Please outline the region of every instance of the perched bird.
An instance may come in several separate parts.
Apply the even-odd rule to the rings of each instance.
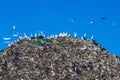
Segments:
[[[74,32],[74,37],[77,37],[77,33]]]
[[[83,37],[86,37],[86,33],[84,33]]]
[[[92,35],[91,38],[91,40],[95,37]]]

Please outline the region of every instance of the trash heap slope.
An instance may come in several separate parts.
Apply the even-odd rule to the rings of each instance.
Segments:
[[[64,36],[64,37],[53,38],[47,39],[49,38],[40,37],[36,38],[32,37],[31,39],[23,39],[18,42],[16,42],[6,49],[0,52],[0,80],[120,80],[120,57],[117,56],[112,54],[96,42],[94,40],[90,40],[86,38],[81,39],[73,37],[68,36]]]

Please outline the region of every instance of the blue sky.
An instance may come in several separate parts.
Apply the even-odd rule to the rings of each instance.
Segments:
[[[120,0],[18,0],[4,0],[0,1],[0,48],[1,49],[3,49],[8,45],[4,43],[3,37],[12,37],[12,41],[13,40],[17,39],[12,36],[15,33],[23,34],[24,32],[29,35],[31,34],[29,33],[35,33],[39,31],[43,31],[46,35],[55,34],[57,34],[61,32],[67,32],[71,34],[71,35],[75,32],[79,33],[78,34],[78,37],[80,37],[85,33],[86,33],[88,38],[90,38],[93,34],[94,36],[94,40],[95,40],[108,50],[114,54],[119,55],[120,55],[120,36],[119,38],[120,30]],[[15,24],[16,28],[15,30],[12,30],[12,28]],[[101,19],[102,17],[106,17],[107,18],[103,20]],[[93,24],[90,23],[92,20]]]

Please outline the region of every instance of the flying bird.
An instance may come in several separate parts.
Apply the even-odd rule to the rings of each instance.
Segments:
[[[94,23],[92,19],[90,22],[90,24],[93,24]]]
[[[16,28],[15,24],[12,29],[15,30]]]
[[[13,34],[14,37],[18,37],[18,34]]]
[[[70,19],[70,20],[72,23],[75,22],[75,19]]]
[[[12,38],[7,38],[5,37],[2,39],[6,40],[10,40]]]
[[[100,19],[104,20],[108,17],[103,17]]]

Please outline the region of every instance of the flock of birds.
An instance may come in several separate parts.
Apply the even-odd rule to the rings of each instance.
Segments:
[[[13,34],[12,36],[16,38],[17,40],[11,42],[9,41],[13,38],[9,37],[3,37],[4,43],[7,44],[9,45],[7,46],[9,46],[15,42],[16,42],[22,39],[26,38],[30,40],[31,37],[34,37],[41,36],[41,35],[45,37],[45,36],[42,31],[39,32],[34,34],[30,34],[30,35],[29,37],[26,33],[22,34],[24,35],[22,36],[18,33]],[[64,33],[60,33],[59,35],[51,35],[48,37],[46,38],[57,38],[59,36],[69,36],[71,35],[65,32],[62,32]],[[15,25],[10,29],[15,30],[16,30],[16,26]],[[101,20],[105,20],[108,18],[106,17],[102,17]],[[70,19],[71,22],[76,22],[76,20],[74,19]],[[89,24],[93,24],[94,22],[92,19],[89,23]],[[86,37],[86,33],[84,33],[84,35],[80,38],[83,39],[81,38]],[[77,37],[77,33],[74,33],[74,37]],[[93,39],[94,35],[92,35],[90,39]]]
[[[76,22],[76,18],[73,18],[69,20],[73,23]],[[91,20],[90,19],[89,24],[93,24],[94,22],[95,21]],[[106,20],[108,18],[106,17],[102,17],[101,20]]]
[[[13,37],[16,37],[18,39],[11,42],[9,41],[13,38],[9,37],[3,37],[4,42],[6,45],[7,43],[9,47],[10,46],[15,42],[17,42],[21,40],[22,39],[26,38],[30,40],[31,40],[31,37],[35,37],[35,38],[39,36],[41,36],[45,37],[45,34],[41,31],[39,32],[34,34],[30,34],[30,36],[29,36],[25,33],[24,32],[23,36],[19,35],[19,33],[13,34]],[[48,37],[45,38],[57,38],[59,36],[69,36],[71,35],[66,32],[62,32],[64,33],[61,33],[54,35],[53,34]],[[84,33],[84,34],[81,38],[82,40],[85,36],[86,38],[86,33]],[[75,31],[74,33],[74,37],[77,37],[77,33]],[[12,30],[15,30],[16,28],[16,26],[14,26],[13,25]],[[94,36],[92,35],[90,39],[92,40]]]

